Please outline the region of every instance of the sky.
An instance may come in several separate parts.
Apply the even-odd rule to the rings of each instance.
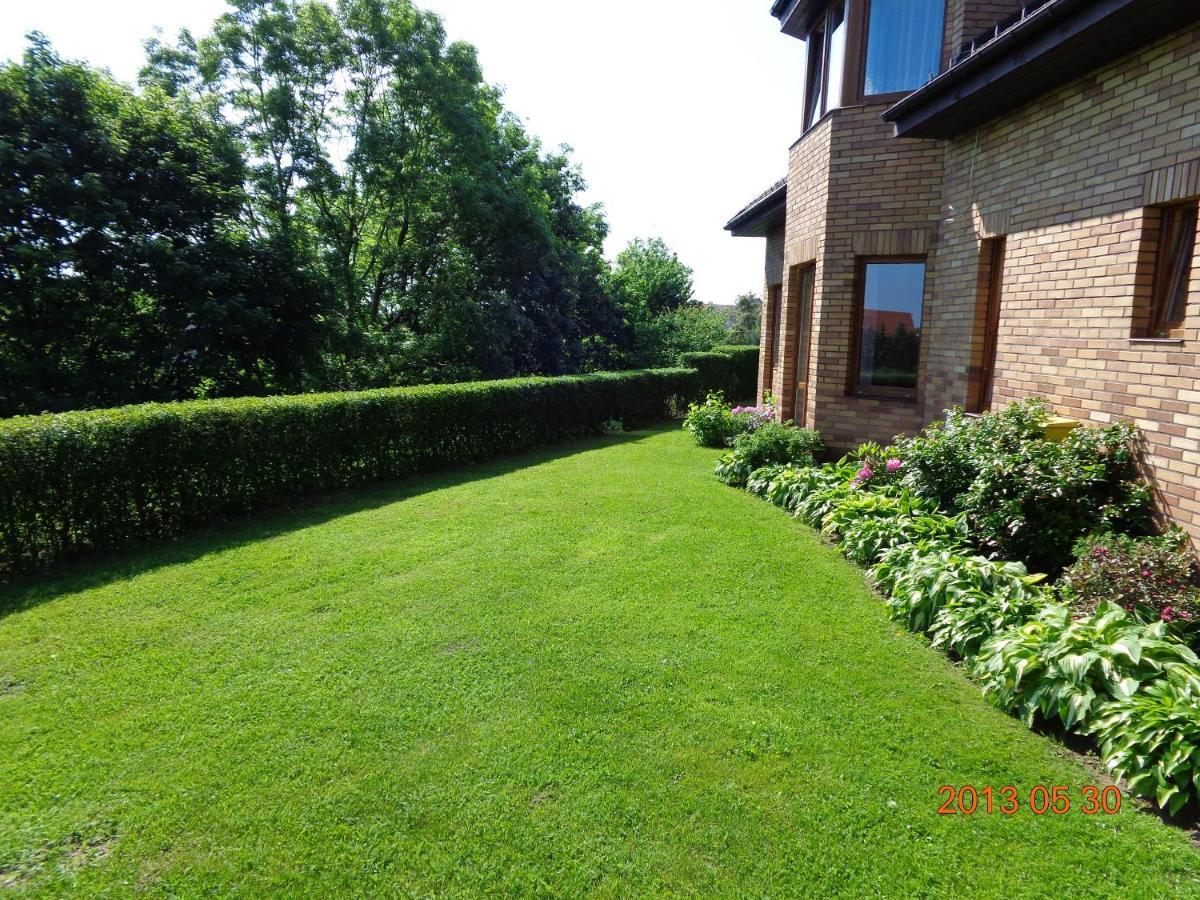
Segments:
[[[487,81],[504,88],[506,104],[548,148],[568,143],[590,186],[584,200],[604,205],[612,232],[606,249],[611,257],[633,238],[661,236],[694,271],[698,300],[727,304],[744,291],[762,292],[764,240],[731,237],[722,227],[735,212],[786,173],[788,147],[800,134],[801,51],[799,42],[780,34],[766,0],[419,0],[416,4],[441,14],[450,38],[476,45]],[[61,55],[108,68],[116,77],[133,82],[142,61],[142,41],[160,28],[170,37],[183,26],[203,34],[225,7],[223,0],[43,0],[19,4],[6,0],[0,20],[0,59],[19,56],[28,30],[44,31]]]

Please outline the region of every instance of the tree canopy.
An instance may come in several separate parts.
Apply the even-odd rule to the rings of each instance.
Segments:
[[[500,93],[486,83],[472,46],[447,40],[439,18],[403,0],[233,0],[208,34],[148,41],[146,63],[136,90],[85,64],[60,60],[44,38],[34,35],[23,59],[0,67],[0,192],[6,198],[0,224],[0,414],[199,396],[367,387],[569,372],[675,362],[678,352],[724,341],[695,308],[691,272],[661,240],[634,241],[610,267],[602,252],[608,231],[602,209],[579,201],[586,184],[568,149],[547,152],[504,107]]]

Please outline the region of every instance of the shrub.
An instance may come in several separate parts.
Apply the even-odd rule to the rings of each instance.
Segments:
[[[407,388],[351,393],[188,402],[11,419],[0,423],[0,576],[87,550],[109,550],[259,509],[297,495],[489,458],[597,433],[605,420],[618,419],[633,427],[662,419],[671,395],[697,397],[699,386],[694,369],[676,369]]]
[[[1000,412],[969,418],[960,408],[948,412],[944,421],[932,424],[916,437],[897,441],[895,452],[904,462],[904,479],[914,490],[932,500],[945,511],[956,512],[960,510],[959,497],[968,491],[983,467],[993,456],[1013,452],[1031,442],[1043,439],[1042,423],[1046,417],[1044,401],[1032,399],[1012,404]]]
[[[995,457],[983,468],[959,504],[981,546],[1006,559],[1019,559],[1055,575],[1072,562],[1072,546],[1085,534],[1096,529],[1144,533],[1151,525],[1152,497],[1148,487],[1137,480],[1132,426],[1124,425],[1077,429],[1064,442],[1033,441],[1010,453]]]
[[[1200,601],[1195,583],[1195,558],[1188,536],[1181,529],[1174,529],[1165,535],[1138,539],[1123,535],[1101,534],[1084,539],[1076,546],[1076,561],[1064,574],[1061,584],[1062,597],[1077,611],[1088,613],[1107,601],[1121,607],[1143,622],[1166,621],[1182,635],[1194,635],[1200,620]]]
[[[843,463],[854,466],[853,479],[858,486],[873,490],[900,483],[905,474],[904,463],[894,448],[885,448],[876,443],[868,442],[859,446],[845,457]]]
[[[769,392],[757,406],[743,406],[735,407],[731,412],[732,416],[745,424],[745,431],[755,431],[767,424],[775,421],[778,410],[775,402]]]
[[[984,644],[973,668],[986,694],[996,705],[1019,714],[1029,726],[1038,714],[1047,720],[1058,719],[1068,729],[1079,726],[1086,731],[1103,701],[1130,699],[1144,683],[1159,677],[1174,665],[1197,666],[1197,657],[1189,648],[1168,636],[1165,623],[1142,625],[1119,607],[1104,603],[1092,615],[1074,619],[1069,607],[1049,606],[1028,623],[997,635]]]
[[[1178,668],[1133,695],[1107,704],[1100,711],[1091,729],[1100,744],[1103,761],[1115,778],[1125,781],[1134,794],[1152,799],[1174,816],[1191,801],[1200,801],[1200,671]]]
[[[736,417],[732,414],[730,406],[724,400],[723,394],[719,391],[708,395],[704,403],[691,405],[684,420],[683,427],[695,437],[698,444],[705,447],[720,448],[725,447],[738,435],[746,431],[749,424],[745,417]]]
[[[998,413],[970,419],[957,410],[915,438],[899,441],[894,451],[902,462],[903,482],[916,492],[934,501],[946,514],[965,514],[972,538],[982,550],[1002,558],[1020,560],[1037,569],[1056,574],[1072,561],[1071,548],[1082,535],[1098,528],[1124,533],[1142,533],[1150,527],[1151,492],[1138,478],[1133,447],[1134,430],[1125,424],[1077,429],[1061,444],[1043,440],[1044,404],[1035,400],[1015,404]]]
[[[760,353],[758,346],[722,345],[713,348],[715,352],[727,355],[731,360],[729,367],[731,378],[726,388],[726,396],[745,402],[753,399],[757,390]]]
[[[755,431],[741,434],[733,441],[733,452],[722,457],[717,464],[716,473],[725,483],[739,487],[745,486],[751,474],[755,471],[769,465],[788,464],[811,466],[814,462],[814,454],[823,449],[818,432],[774,423],[768,423]]]
[[[976,556],[967,556],[959,549],[947,547],[947,541],[925,541],[925,546],[938,546],[933,553],[884,555],[881,561],[882,571],[875,572],[876,580],[886,582],[890,591],[888,602],[893,618],[901,621],[911,630],[921,633],[931,632],[939,615],[948,608],[961,608],[1004,598],[1022,604],[1038,599],[1036,586],[1043,576],[1029,575],[1021,563],[1000,563]],[[965,640],[961,642],[963,655],[971,649]]]
[[[680,365],[699,370],[702,383],[720,391],[725,396],[738,403],[753,402],[757,386],[759,350],[755,347],[723,346],[707,352],[687,352],[680,354]]]
[[[855,494],[834,498],[832,507],[822,520],[822,530],[828,537],[837,537],[842,553],[864,567],[874,564],[882,553],[896,546],[941,538],[951,541],[962,539],[961,522],[939,514],[930,503],[902,490],[894,495],[860,491]]]

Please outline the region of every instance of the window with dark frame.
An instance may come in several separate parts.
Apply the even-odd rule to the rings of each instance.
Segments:
[[[871,96],[914,91],[921,87],[938,74],[941,66],[946,7],[946,0],[870,0],[864,87],[864,95]]]
[[[1156,338],[1179,337],[1186,317],[1191,275],[1197,237],[1198,207],[1197,200],[1161,207],[1158,234],[1158,250],[1155,258],[1149,324],[1149,336]]]
[[[767,358],[769,362],[768,372],[772,372],[778,363],[778,357],[780,349],[780,342],[782,318],[782,284],[769,287],[768,303],[769,330],[767,353]]]
[[[804,52],[803,131],[808,131],[831,110],[864,102],[868,98],[894,98],[917,89],[941,71],[946,24],[947,0],[836,0],[826,6],[807,27]]]
[[[856,394],[912,399],[916,397],[925,288],[926,260],[922,257],[860,258],[856,283],[856,323],[849,390]]]

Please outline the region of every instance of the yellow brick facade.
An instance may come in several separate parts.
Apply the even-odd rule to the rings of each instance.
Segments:
[[[768,239],[767,286],[782,284],[781,340],[761,365],[760,387],[781,399],[782,416],[818,428],[834,449],[913,432],[967,401],[979,372],[982,338],[980,295],[988,274],[981,241],[1003,237],[1005,248],[992,406],[1034,395],[1045,396],[1056,411],[1099,423],[1127,419],[1142,428],[1146,466],[1164,509],[1200,539],[1200,263],[1193,267],[1186,331],[1181,341],[1157,342],[1134,338],[1138,310],[1146,303],[1153,205],[1200,196],[1200,27],[1147,46],[951,140],[896,139],[877,104],[834,110],[791,147],[785,228]],[[917,401],[856,397],[848,391],[857,259],[882,255],[924,255],[927,274]],[[1015,7],[1013,2],[952,2],[947,20],[946,55]],[[797,403],[798,353],[807,316],[798,286],[804,266],[815,268],[807,397]]]

